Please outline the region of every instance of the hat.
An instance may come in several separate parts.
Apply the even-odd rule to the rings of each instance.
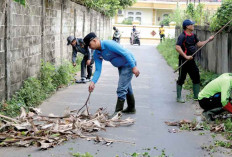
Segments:
[[[75,38],[74,36],[69,36],[67,39],[67,45],[70,45]]]
[[[90,33],[83,38],[85,39],[83,39],[86,46],[89,46],[89,44],[93,39],[97,37],[95,34],[95,33],[92,32]]]
[[[184,20],[183,23],[183,27],[184,27],[195,24],[196,23],[188,19],[186,20]]]

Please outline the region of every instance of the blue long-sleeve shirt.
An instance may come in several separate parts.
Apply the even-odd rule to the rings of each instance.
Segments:
[[[116,67],[129,66],[132,68],[136,66],[136,61],[134,57],[130,51],[122,47],[121,45],[116,42],[112,40],[101,40],[101,51],[99,50],[95,50],[93,55],[95,62],[95,71],[94,75],[92,79],[92,82],[96,83],[98,80],[100,76],[102,68],[102,59],[111,62],[112,65]]]

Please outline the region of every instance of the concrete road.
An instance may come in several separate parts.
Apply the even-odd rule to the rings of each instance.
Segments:
[[[157,51],[154,45],[134,46],[125,45],[135,56],[141,74],[138,79],[134,77],[132,82],[136,101],[137,114],[131,115],[124,115],[123,118],[130,116],[136,120],[135,124],[129,127],[107,128],[106,132],[102,131],[97,133],[98,135],[109,138],[135,142],[135,145],[123,143],[117,143],[107,146],[100,144],[96,144],[92,141],[88,141],[79,139],[68,141],[52,149],[45,151],[38,151],[36,147],[24,148],[0,148],[0,157],[26,157],[29,155],[32,157],[65,157],[78,152],[83,153],[88,152],[97,157],[114,157],[117,155],[120,157],[126,157],[135,152],[140,153],[148,152],[152,156],[161,155],[162,149],[165,149],[165,155],[177,157],[195,157],[208,156],[208,152],[201,149],[202,144],[209,144],[212,139],[209,132],[202,136],[199,135],[199,132],[191,132],[185,131],[177,133],[169,133],[168,129],[174,129],[163,122],[168,121],[175,121],[184,119],[188,119],[192,120],[195,116],[195,105],[191,103],[180,104],[175,102],[176,95],[175,90],[175,80],[177,76]],[[113,113],[115,107],[116,97],[116,92],[118,77],[118,71],[108,62],[104,62],[102,74],[100,79],[96,86],[95,90],[91,96],[91,112],[95,111],[100,107],[107,107],[108,112]],[[84,84],[80,85],[76,84],[68,87],[59,91],[41,105],[42,111],[45,114],[53,113],[61,115],[66,107],[73,109],[78,109],[83,105],[87,98],[88,94],[87,88],[89,84]]]

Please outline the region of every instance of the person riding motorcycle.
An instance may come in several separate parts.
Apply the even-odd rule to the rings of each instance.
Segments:
[[[113,29],[114,30],[113,39],[111,39],[117,42],[120,43],[120,39],[121,35],[119,30],[114,26]]]
[[[136,26],[133,26],[133,28],[131,34],[130,41],[131,45],[136,44],[140,45],[140,43],[139,34],[141,33],[136,30]]]

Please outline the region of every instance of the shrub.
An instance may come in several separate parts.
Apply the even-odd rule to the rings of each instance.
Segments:
[[[160,23],[160,25],[169,26],[170,20],[170,18],[169,17],[165,17]]]
[[[23,85],[18,92],[15,93],[10,100],[5,103],[1,103],[0,106],[0,113],[9,116],[13,117],[19,114],[21,109],[19,108],[24,107],[27,111],[29,107],[35,107],[40,104],[40,103],[51,95],[56,89],[62,85],[68,85],[73,79],[74,73],[76,73],[80,68],[80,60],[78,56],[77,63],[78,66],[74,67],[72,65],[70,62],[66,62],[63,64],[57,67],[48,62],[44,63],[42,60],[40,74],[38,78],[31,77],[24,81]]]
[[[218,9],[216,13],[215,13],[211,19],[210,27],[211,31],[216,31],[218,30],[223,26],[230,20],[232,19],[232,0],[224,0],[222,3],[221,7],[219,8]],[[232,26],[232,23],[230,23],[230,26]]]
[[[128,25],[132,25],[132,20],[131,20],[127,18],[125,18],[122,22],[122,24]]]

